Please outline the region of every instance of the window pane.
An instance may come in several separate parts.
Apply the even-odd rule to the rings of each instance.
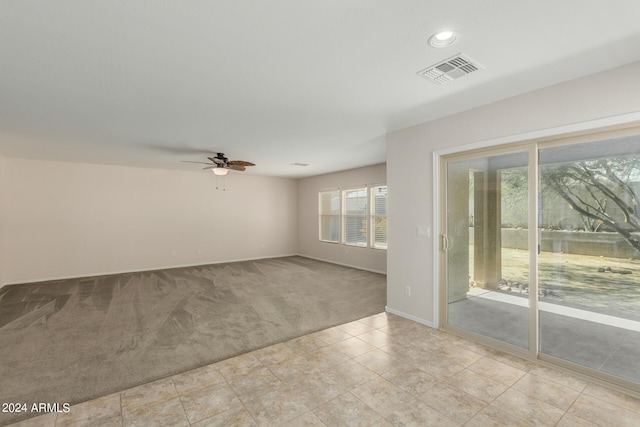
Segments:
[[[340,234],[340,190],[333,190],[335,191],[320,192],[319,195],[319,238],[323,241],[338,243]]]
[[[367,222],[365,216],[345,216],[345,244],[352,245],[362,246],[366,246],[367,242]]]
[[[640,250],[640,198],[640,136],[625,137],[561,146],[542,148],[539,152],[540,254],[538,259],[539,291],[539,347],[540,352],[635,382],[640,382],[640,280],[637,269]]]
[[[357,189],[355,190],[349,190],[345,191],[345,214],[350,215],[366,215],[366,201],[367,203],[366,189]]]
[[[372,187],[371,192],[372,205],[371,210],[372,241],[371,246],[375,248],[383,249],[387,249],[387,185]]]
[[[340,194],[339,190],[334,190],[336,191],[321,192],[319,196],[320,196],[320,214],[327,215],[329,214],[338,215],[340,214]]]
[[[325,216],[321,216],[321,231],[320,240],[331,242],[339,242],[339,216],[335,215],[329,215]]]
[[[344,243],[348,245],[367,246],[367,188],[344,190]]]

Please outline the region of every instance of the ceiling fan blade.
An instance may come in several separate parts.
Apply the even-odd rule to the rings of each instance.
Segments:
[[[255,164],[247,161],[239,160],[232,160],[228,162],[229,165],[248,166],[255,166]]]
[[[244,166],[231,164],[226,168],[233,170],[240,171],[244,171],[247,169]]]
[[[183,162],[191,163],[202,164],[211,165],[211,163],[204,162],[190,161],[180,161]]]
[[[224,159],[219,158],[215,157],[206,157],[210,160],[215,163],[219,165],[225,165],[225,163]]]
[[[217,168],[217,166],[216,165],[212,165],[210,166],[204,167],[203,170],[205,170]]]

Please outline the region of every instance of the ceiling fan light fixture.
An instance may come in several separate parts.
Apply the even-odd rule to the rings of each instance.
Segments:
[[[436,33],[429,37],[428,42],[431,47],[437,48],[441,48],[449,46],[456,42],[458,34],[452,30],[445,30]]]
[[[228,171],[228,169],[217,167],[219,168],[214,168],[212,169],[213,173],[219,176],[223,176],[227,175]]]

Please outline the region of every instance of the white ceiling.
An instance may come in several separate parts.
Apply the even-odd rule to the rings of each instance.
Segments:
[[[221,150],[230,158],[256,162],[248,174],[301,177],[385,162],[385,133],[545,86],[640,60],[640,0],[435,1],[431,0],[156,0],[1,0],[0,5],[0,156],[189,170],[199,167],[180,160],[204,161],[205,155]],[[462,51],[486,68],[442,87],[417,76],[416,72]],[[436,50],[427,46],[427,37],[442,28],[459,31],[459,41],[453,46]],[[310,163],[308,167],[290,166],[295,162]]]

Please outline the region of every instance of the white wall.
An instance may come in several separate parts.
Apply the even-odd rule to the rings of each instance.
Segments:
[[[387,136],[387,172],[389,191],[389,234],[387,300],[389,310],[429,324],[434,323],[433,296],[435,283],[432,274],[438,256],[433,250],[433,238],[416,237],[416,226],[433,224],[433,174],[432,161],[433,151],[525,133],[640,111],[640,61],[629,65],[535,91],[468,111],[391,133]],[[405,295],[405,286],[412,287],[411,297]]]
[[[318,216],[318,192],[325,190],[351,187],[363,185],[386,184],[386,165],[382,164],[373,166],[301,179],[298,183],[298,250],[301,255],[355,267],[372,271],[386,273],[387,269],[386,250],[348,246],[319,241]]]
[[[0,165],[0,177],[4,177],[5,183],[1,201],[4,211],[2,242],[6,249],[3,272],[4,283],[11,283],[129,271],[297,254],[297,180],[249,176],[231,172],[226,178],[226,191],[216,190],[216,177],[211,173],[161,170],[6,158]]]

